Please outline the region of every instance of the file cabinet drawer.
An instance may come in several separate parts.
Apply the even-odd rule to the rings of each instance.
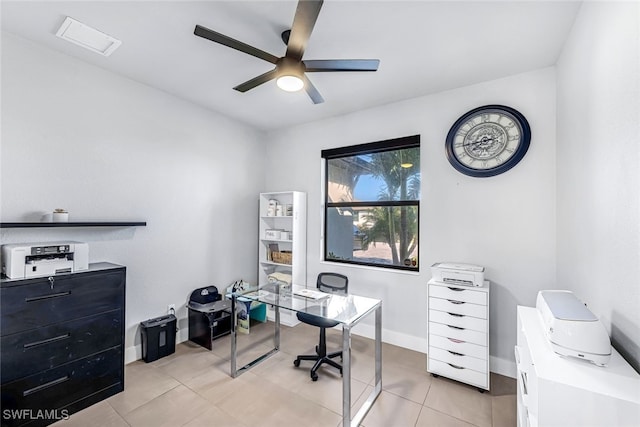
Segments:
[[[28,330],[34,328],[120,308],[124,303],[125,269],[121,269],[105,272],[76,273],[62,276],[53,276],[51,281],[46,277],[27,280],[22,285],[14,286],[3,286],[0,290],[0,310],[2,314],[1,335],[6,335]]]
[[[429,335],[438,335],[442,337],[456,339],[487,347],[488,337],[486,333],[447,325],[433,322],[429,322]]]
[[[460,367],[455,367],[450,364],[428,357],[428,368],[430,372],[479,387],[487,389],[489,385],[488,382],[488,377],[487,373],[478,372],[468,368]]]
[[[436,347],[445,350],[463,354],[486,360],[487,356],[487,347],[455,339],[432,334],[429,338],[429,346]]]
[[[461,367],[471,369],[475,371],[486,373],[488,371],[487,364],[487,360],[474,357],[456,352],[441,349],[431,346],[429,348],[429,358],[437,360],[454,365],[454,367]]]
[[[475,290],[471,288],[463,287],[447,286],[431,285],[429,290],[431,298],[433,297],[451,300],[460,301],[481,305],[488,305],[487,296],[486,292]]]
[[[429,312],[429,319],[430,321],[474,330],[481,332],[486,333],[488,329],[486,319],[482,319],[466,315],[430,309]]]
[[[122,374],[123,367],[121,346],[66,364],[2,385],[2,396],[3,410],[9,409],[29,409],[34,410],[62,408],[86,397],[109,388],[114,388],[114,393],[123,389]]]
[[[485,319],[487,318],[487,306],[459,301],[429,297],[429,309],[469,316]]]
[[[0,371],[2,384],[33,374],[40,371],[50,369],[76,359],[85,357],[120,344],[122,339],[122,310],[116,310],[106,313],[56,324],[15,334],[4,336],[0,339],[1,363]]]

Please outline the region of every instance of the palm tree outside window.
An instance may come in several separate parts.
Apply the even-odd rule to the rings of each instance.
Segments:
[[[325,176],[324,257],[326,261],[418,271],[420,183],[420,136],[413,136],[321,151],[325,162]]]

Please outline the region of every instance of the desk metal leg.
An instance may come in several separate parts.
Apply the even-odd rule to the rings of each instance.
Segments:
[[[343,353],[342,358],[343,393],[343,426],[345,427],[350,425],[351,419],[350,413],[351,409],[351,350],[350,326],[343,324],[342,334],[343,338],[343,342],[342,349]]]
[[[238,375],[236,363],[237,363],[237,315],[236,308],[237,298],[234,293],[231,296],[231,348],[230,363],[231,363],[230,370],[230,375],[234,378]]]
[[[381,392],[382,388],[382,346],[381,335],[382,313],[381,303],[375,310],[375,385],[373,390],[351,421],[350,416],[350,328],[343,328],[343,352],[348,348],[346,360],[343,353],[343,427],[351,426],[352,427],[358,427],[366,415]]]
[[[274,334],[274,348],[238,369],[237,366],[237,312],[236,308],[237,300],[237,296],[232,293],[231,300],[231,346],[230,369],[230,377],[235,378],[253,366],[260,363],[279,351],[280,343],[280,317],[279,308],[276,306],[275,321],[276,324]]]

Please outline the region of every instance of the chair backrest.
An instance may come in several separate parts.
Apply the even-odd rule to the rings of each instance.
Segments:
[[[329,272],[323,272],[318,275],[317,282],[317,288],[323,292],[340,294],[347,295],[348,293],[348,277],[341,274]]]

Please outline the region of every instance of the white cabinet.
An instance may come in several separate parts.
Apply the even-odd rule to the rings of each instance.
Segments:
[[[517,367],[517,410],[519,427],[556,426],[560,427],[583,426],[640,426],[640,375],[613,349],[609,364],[603,368],[586,361],[572,358],[562,357],[554,353],[544,333],[542,320],[536,308],[517,306],[517,345],[515,349],[515,355]]]
[[[473,287],[447,284],[431,279],[428,284],[428,338],[429,348],[427,358],[427,371],[435,375],[440,375],[475,386],[483,390],[490,390],[489,351],[489,281],[485,280],[483,287]]]
[[[270,274],[279,273],[290,276],[293,284],[305,286],[306,282],[306,226],[307,210],[306,193],[295,191],[273,192],[260,194],[259,209],[259,256],[258,277],[259,283],[267,283]],[[283,325],[293,326],[298,323],[295,313],[288,310],[281,310],[280,319]],[[268,307],[267,314],[268,319],[273,321],[275,317],[274,307]]]

